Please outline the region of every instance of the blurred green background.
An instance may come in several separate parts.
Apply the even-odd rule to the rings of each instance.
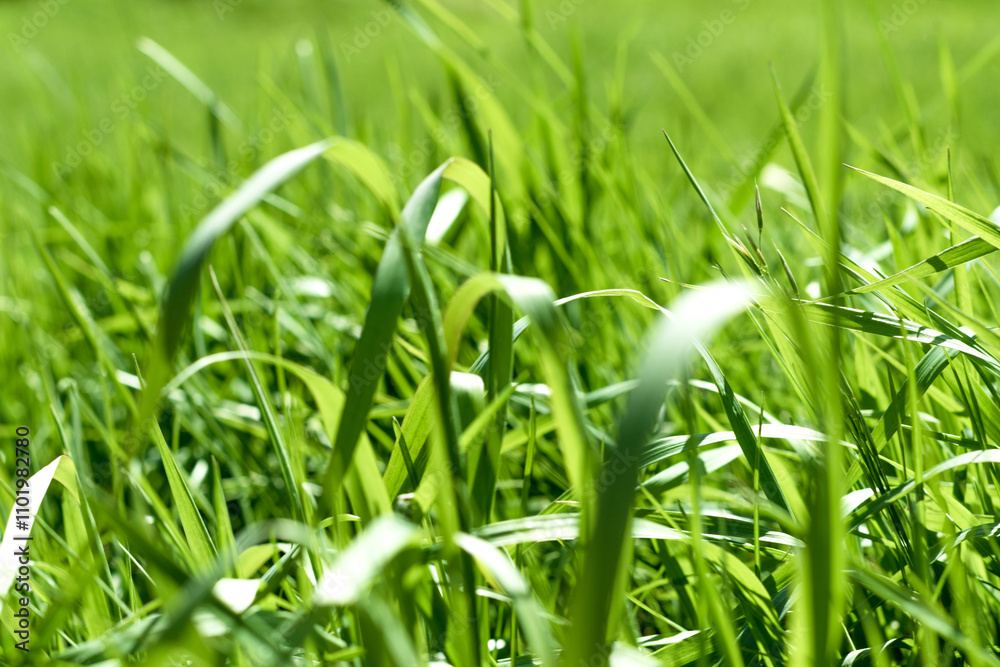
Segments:
[[[296,43],[326,37],[337,54],[349,113],[367,119],[373,128],[400,123],[390,84],[392,76],[419,87],[446,90],[442,66],[400,19],[386,12],[387,3],[370,0],[286,0],[278,3],[249,0],[7,0],[0,3],[3,38],[0,85],[3,119],[0,130],[3,159],[20,166],[31,162],[38,129],[56,143],[72,144],[110,114],[109,105],[138,85],[150,63],[135,47],[143,35],[157,41],[204,79],[239,115],[250,117],[260,94],[260,72],[275,72],[276,84],[285,90],[299,89]],[[640,150],[664,151],[658,131],[669,126],[685,148],[701,147],[707,140],[651,58],[655,51],[679,66],[683,80],[721,132],[733,155],[698,149],[695,161],[730,162],[755,148],[777,117],[767,63],[772,63],[790,95],[816,63],[819,27],[814,4],[781,0],[713,0],[705,2],[659,2],[647,0],[542,0],[535,5],[533,20],[540,33],[564,56],[576,41],[594,100],[621,100],[623,117]],[[958,70],[996,37],[997,4],[992,0],[847,2],[848,116],[867,133],[905,114],[879,46],[879,30],[884,30],[904,79],[913,82],[912,96],[923,103],[942,94],[940,44],[946,44]],[[524,65],[527,49],[517,28],[501,16],[519,7],[511,0],[468,2],[443,0],[441,4],[464,20],[483,40],[483,53],[461,53],[487,72],[491,62],[501,62],[516,72]],[[140,114],[154,114],[177,142],[205,130],[197,101],[171,81],[155,89],[137,108]],[[995,65],[960,87],[961,107],[984,109],[1000,108],[1000,87],[987,84]],[[1000,138],[1000,115],[980,114],[961,118],[964,146],[995,146]],[[517,122],[529,116],[511,90],[497,91]],[[623,90],[616,90],[615,70],[625,71]],[[436,24],[440,34],[449,36],[449,27]],[[367,25],[376,36],[366,39],[363,32]],[[371,22],[389,16],[384,26]]]

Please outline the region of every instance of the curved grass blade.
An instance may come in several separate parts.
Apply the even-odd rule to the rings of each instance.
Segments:
[[[0,609],[3,609],[3,602],[14,580],[18,570],[17,541],[30,538],[30,533],[52,480],[59,481],[74,497],[79,495],[75,469],[72,460],[67,456],[60,456],[27,479],[26,487],[30,489],[27,508],[30,518],[27,531],[18,527],[19,517],[16,506],[12,507],[0,544]]]
[[[319,606],[344,606],[357,603],[363,593],[372,582],[381,575],[388,564],[403,551],[414,544],[419,531],[416,527],[393,516],[378,518],[368,528],[352,541],[346,550],[339,554],[334,563],[325,571],[316,588],[312,604]]]
[[[170,365],[180,346],[182,335],[187,327],[200,282],[201,270],[216,241],[230,230],[234,223],[273,190],[296,174],[326,151],[331,145],[331,141],[322,141],[287,153],[272,160],[254,174],[206,217],[189,237],[173,270],[160,311],[157,334],[140,413],[140,424],[152,416],[162,388],[170,371]]]
[[[572,627],[564,655],[565,665],[603,664],[615,635],[619,612],[623,599],[622,583],[630,545],[625,539],[632,519],[632,503],[638,479],[638,462],[664,400],[667,382],[681,373],[696,342],[706,338],[729,319],[744,309],[748,302],[747,293],[738,285],[695,291],[684,295],[674,311],[674,318],[661,324],[652,337],[641,367],[640,384],[630,395],[625,414],[618,426],[618,449],[612,463],[619,464],[610,482],[599,492],[594,534],[601,538],[586,544],[583,571],[574,595],[570,618]]]
[[[979,237],[972,237],[908,268],[876,282],[853,289],[840,296],[865,293],[881,290],[909,281],[931,276],[949,269],[960,266],[994,252],[998,249],[992,244]]]
[[[543,610],[532,595],[529,587],[507,555],[491,543],[469,534],[457,534],[455,538],[456,543],[479,563],[485,573],[493,577],[504,591],[511,596],[524,634],[543,667],[556,667],[555,651],[556,643],[552,635],[551,627],[543,615]]]
[[[964,340],[909,320],[874,312],[819,303],[810,303],[807,308],[810,318],[817,323],[898,339],[902,339],[905,330],[905,340],[932,345],[962,353],[996,373],[1000,373],[1000,362],[981,348],[971,336]]]
[[[368,189],[394,218],[399,210],[399,196],[385,163],[365,145],[339,136],[329,140],[329,147],[325,153],[325,157],[340,164],[350,170]]]
[[[451,364],[457,357],[458,345],[465,325],[479,301],[489,294],[497,294],[509,300],[526,314],[539,332],[545,377],[552,389],[552,407],[561,436],[560,443],[571,483],[581,490],[590,478],[591,462],[596,453],[586,434],[582,412],[566,366],[567,344],[563,323],[555,306],[556,300],[550,288],[542,281],[531,278],[483,273],[475,276],[461,286],[452,298],[444,317],[444,331]],[[586,503],[588,497],[585,493],[582,501]]]
[[[450,159],[420,185],[403,210],[399,226],[394,230],[385,247],[373,280],[371,298],[362,331],[351,360],[347,397],[324,482],[324,501],[327,511],[352,460],[356,444],[365,427],[378,383],[384,372],[399,318],[410,295],[410,280],[400,234],[408,234],[414,243],[422,243],[436,205],[442,179],[453,180],[467,189],[480,205],[490,200],[488,177],[467,160]],[[386,483],[392,495],[397,480],[395,474]]]
[[[675,435],[650,442],[642,453],[638,465],[643,468],[688,450],[692,447],[703,447],[738,439],[734,431],[724,431],[722,432],[705,433],[694,435]],[[760,438],[782,439],[808,441],[824,441],[828,439],[827,435],[813,429],[783,424],[763,424],[758,427]]]
[[[641,484],[646,490],[655,495],[664,493],[687,480],[690,467],[689,462],[680,462],[654,475]],[[728,445],[698,453],[697,458],[700,468],[699,475],[706,475],[724,467],[742,455],[741,448],[737,445]]]
[[[581,516],[577,514],[547,514],[495,522],[477,529],[474,534],[497,547],[503,547],[553,541],[571,541],[579,539],[581,534]],[[631,522],[630,534],[633,539],[649,539],[679,541],[687,539],[686,535],[679,531],[645,519],[636,519]]]
[[[920,203],[947,220],[956,224],[969,231],[996,248],[1000,248],[1000,227],[995,222],[946,199],[898,181],[852,167],[847,167],[879,183],[895,190]]]
[[[400,224],[394,231],[385,247],[373,280],[371,298],[360,337],[354,351],[349,372],[349,386],[346,400],[324,481],[324,511],[329,512],[336,494],[353,458],[356,445],[365,427],[378,383],[384,372],[398,322],[410,293],[410,278],[405,259],[402,234],[422,242],[433,213],[440,187],[441,172],[448,167],[449,161],[421,184],[402,211]]]
[[[881,495],[859,506],[856,511],[858,515],[852,519],[852,530],[856,530],[861,525],[888,505],[897,501],[917,489],[918,485],[916,479],[910,479],[887,494]],[[1000,449],[987,449],[958,455],[927,470],[922,474],[924,482],[944,472],[958,468],[976,464],[991,463],[1000,463]]]

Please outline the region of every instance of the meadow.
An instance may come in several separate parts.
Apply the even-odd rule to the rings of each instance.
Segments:
[[[0,665],[164,665],[629,666],[1000,665],[1000,263],[1000,51],[994,2],[717,0],[701,3],[580,0],[342,0],[14,0],[0,3],[0,379],[0,601]]]

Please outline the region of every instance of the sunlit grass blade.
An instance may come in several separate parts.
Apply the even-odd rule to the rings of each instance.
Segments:
[[[532,596],[530,589],[507,555],[488,542],[472,535],[461,534],[455,537],[460,547],[475,558],[489,575],[493,577],[506,593],[513,597],[513,605],[517,608],[524,633],[532,650],[544,667],[556,667],[555,642],[550,627],[537,603]]]
[[[390,515],[375,521],[343,552],[338,555],[336,559],[324,573],[317,586],[313,601],[318,606],[342,606],[356,603],[367,588],[383,571],[390,561],[403,551],[413,545],[418,533],[416,527]]]
[[[901,182],[851,167],[850,168],[875,181],[893,189],[922,204],[942,217],[958,225],[977,236],[995,248],[1000,248],[1000,228],[995,222],[946,199]]]
[[[981,238],[973,237],[951,247],[906,269],[873,283],[852,289],[848,294],[859,294],[882,290],[897,285],[901,285],[909,281],[927,277],[960,266],[996,251],[997,247]]]
[[[673,311],[674,318],[660,325],[651,339],[640,374],[640,384],[630,396],[626,412],[620,423],[617,440],[620,448],[613,461],[625,461],[621,473],[612,476],[611,482],[598,493],[596,522],[593,534],[601,537],[584,543],[584,567],[574,598],[571,613],[573,627],[565,650],[563,664],[570,665],[606,659],[608,646],[615,638],[618,615],[621,609],[623,580],[628,570],[622,566],[630,556],[628,536],[638,472],[636,463],[650,436],[655,417],[664,401],[666,382],[682,372],[695,343],[707,337],[730,318],[745,309],[748,296],[742,287],[736,285],[690,293]]]
[[[5,598],[18,573],[18,562],[19,558],[16,554],[16,542],[30,537],[31,528],[45,498],[49,487],[53,480],[60,482],[72,495],[79,495],[79,489],[77,484],[75,468],[71,459],[66,456],[60,456],[27,479],[27,485],[31,490],[27,507],[32,519],[27,530],[18,525],[18,514],[16,507],[12,507],[3,532],[0,553],[0,598]],[[4,612],[4,619],[10,621],[8,628],[13,629],[13,619],[8,611]],[[0,609],[4,609],[1,601]]]
[[[517,276],[481,274],[467,281],[453,297],[445,314],[444,331],[449,350],[456,350],[462,331],[476,304],[486,295],[494,293],[508,299],[526,314],[539,333],[545,377],[552,390],[553,411],[556,416],[562,438],[560,442],[570,480],[582,493],[581,501],[586,504],[590,500],[584,487],[591,474],[595,452],[583,427],[582,413],[566,367],[568,343],[560,316],[555,307],[557,302],[550,288],[540,280]]]

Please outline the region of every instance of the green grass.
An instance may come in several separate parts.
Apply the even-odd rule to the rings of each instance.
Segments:
[[[246,2],[209,24],[197,3],[65,5],[0,75],[0,91],[13,90],[0,165],[0,340],[4,390],[0,410],[0,515],[15,510],[17,439],[28,427],[32,494],[31,653],[16,649],[19,600],[5,571],[18,528],[5,526],[0,568],[2,664],[87,665],[763,665],[1000,665],[1000,493],[1000,359],[997,201],[996,56],[989,2],[946,8],[925,2],[889,31],[882,30],[903,3],[714,3],[663,8],[636,0],[618,13],[596,3],[488,2],[476,6],[418,0],[395,6],[344,3],[342,14],[312,1],[267,6]],[[56,43],[110,17],[123,23],[78,55]],[[344,49],[345,36],[381,16],[387,24],[358,54]],[[725,25],[690,63],[677,55],[717,18]],[[29,6],[12,2],[0,12],[17,20]],[[117,53],[118,66],[99,65],[102,53]],[[234,46],[213,57],[212,39]]]

